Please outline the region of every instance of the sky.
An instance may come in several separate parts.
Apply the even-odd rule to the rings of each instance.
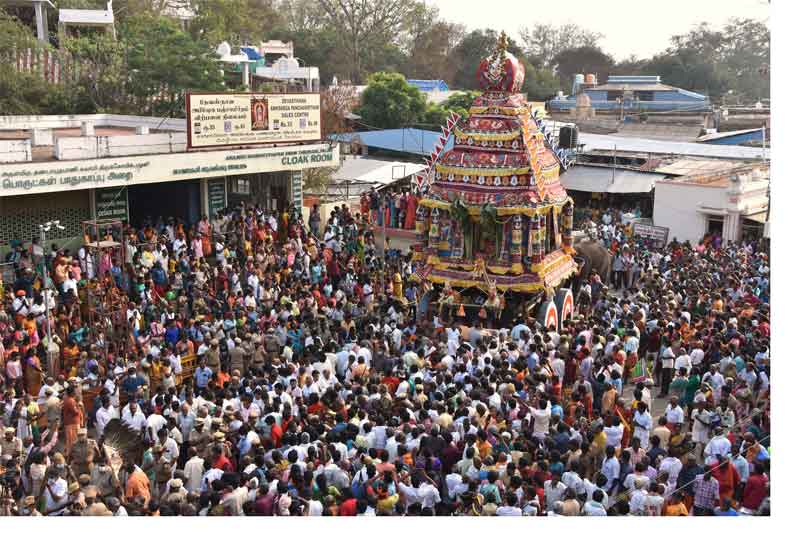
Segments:
[[[634,54],[643,59],[668,48],[670,36],[684,33],[702,21],[707,21],[716,26],[721,26],[733,17],[758,19],[769,23],[770,9],[767,0],[666,0],[662,2],[646,0],[426,0],[426,4],[438,6],[442,19],[465,25],[467,29],[490,28],[506,32],[520,44],[519,28],[539,23],[559,25],[571,22],[605,35],[600,44],[603,50],[620,61]]]

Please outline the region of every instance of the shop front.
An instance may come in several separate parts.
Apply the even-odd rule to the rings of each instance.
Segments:
[[[242,202],[261,205],[269,210],[284,210],[294,201],[301,201],[301,171],[308,168],[337,166],[339,161],[338,145],[322,143],[250,149],[199,151],[99,159],[7,164],[0,165],[0,244],[6,245],[12,240],[28,242],[40,225],[50,220],[61,220],[64,239],[79,238],[84,220],[113,218],[139,225],[147,219],[174,217],[191,222]]]

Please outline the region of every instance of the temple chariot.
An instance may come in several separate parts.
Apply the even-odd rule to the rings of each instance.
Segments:
[[[573,294],[567,286],[577,270],[573,245],[573,204],[559,180],[560,173],[571,165],[572,151],[558,147],[552,131],[544,122],[545,108],[529,102],[520,92],[524,79],[524,67],[507,49],[507,38],[503,33],[493,53],[480,62],[477,75],[483,93],[473,101],[468,118],[457,123],[452,130],[455,137],[452,148],[440,153],[432,163],[417,211],[416,228],[417,243],[412,247],[415,260],[421,263],[416,274],[420,280],[444,288],[438,299],[440,306],[462,315],[463,305],[472,306],[479,315],[493,322],[507,309],[513,315],[528,311],[550,330],[573,313]]]

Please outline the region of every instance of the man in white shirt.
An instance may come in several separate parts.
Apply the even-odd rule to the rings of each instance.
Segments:
[[[147,419],[139,408],[138,404],[134,402],[130,402],[123,409],[121,418],[124,425],[139,433],[143,431],[147,424]]]
[[[54,469],[45,482],[45,488],[44,493],[46,500],[46,515],[51,516],[59,516],[64,514],[69,506],[65,506],[68,502],[68,484]]]
[[[668,345],[663,347],[660,355],[662,372],[661,393],[661,397],[667,396],[670,384],[674,375],[675,355],[671,347]]]
[[[460,339],[461,333],[459,328],[460,327],[453,323],[452,327],[446,329],[447,341],[447,345],[448,355],[455,356],[460,345]]]
[[[184,467],[183,471],[187,480],[186,489],[190,492],[198,492],[201,490],[202,480],[204,473],[204,460],[199,456],[196,447],[190,447],[188,451],[189,458]]]
[[[508,493],[506,497],[506,504],[501,506],[497,508],[496,513],[497,516],[523,516],[522,509],[516,506],[517,502],[517,496],[513,493]]]
[[[625,430],[625,426],[620,421],[618,417],[614,415],[612,425],[603,429],[606,439],[607,446],[612,446],[616,448],[620,447],[623,436]]]
[[[605,458],[602,464],[601,473],[606,477],[607,481],[605,486],[608,490],[608,494],[612,494],[619,484],[620,474],[620,464],[618,460],[615,456],[615,448],[612,446],[607,446]]]
[[[662,458],[659,468],[659,473],[666,472],[668,473],[668,486],[672,487],[676,487],[677,482],[677,478],[683,466],[682,462],[677,458],[672,456],[669,456]]]
[[[634,481],[634,487],[630,488],[629,510],[629,514],[634,516],[643,515],[645,508],[645,501],[648,494],[646,488],[647,480],[638,479]]]
[[[682,408],[678,405],[678,397],[671,397],[668,405],[665,410],[665,416],[668,422],[672,424],[684,423],[684,412]]]
[[[713,364],[710,368],[709,372],[704,375],[702,381],[710,386],[713,392],[715,402],[719,402],[721,398],[722,388],[725,384],[725,378],[718,370],[718,364]]]
[[[530,407],[530,413],[534,421],[534,430],[533,435],[544,440],[548,433],[551,414],[551,408],[546,399],[541,399],[539,403],[539,408]]]
[[[682,347],[679,353],[674,362],[674,369],[677,374],[681,368],[687,368],[687,374],[691,373],[692,365],[691,359],[690,357]]]
[[[180,375],[182,372],[181,356],[175,352],[171,352],[168,358],[169,364],[174,375]]]
[[[699,367],[705,357],[705,353],[702,348],[702,343],[698,342],[695,347],[690,353],[690,360],[693,367]]]
[[[201,482],[201,492],[207,491],[211,486],[212,482],[220,479],[223,475],[224,471],[220,469],[214,468],[210,468],[204,475]]]
[[[105,427],[110,420],[119,417],[118,412],[112,405],[108,396],[102,397],[102,406],[96,411],[96,421],[95,425],[97,437],[98,438],[102,437]]]
[[[706,445],[704,449],[704,454],[706,457],[706,463],[710,464],[718,460],[718,456],[724,459],[730,455],[731,449],[731,442],[724,435],[724,430],[721,426],[714,429],[715,434]]]
[[[544,493],[546,504],[546,509],[549,510],[553,509],[554,503],[561,501],[567,488],[560,480],[559,474],[555,472],[550,480],[546,480],[544,483]]]
[[[585,503],[583,509],[583,515],[588,516],[607,516],[607,512],[604,503],[606,497],[601,489],[596,489],[593,493],[592,498]]]
[[[417,493],[423,508],[433,509],[437,503],[441,501],[438,489],[432,483],[431,484],[428,477],[427,481],[423,481],[420,485]]]
[[[155,440],[157,436],[159,431],[167,425],[167,420],[161,415],[154,412],[146,419],[146,427],[147,435],[153,440]]]

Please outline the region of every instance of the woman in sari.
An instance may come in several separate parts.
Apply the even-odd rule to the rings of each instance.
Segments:
[[[201,234],[196,234],[192,239],[191,243],[191,247],[193,254],[194,259],[198,260],[203,258],[204,254],[203,250],[204,246]]]
[[[201,234],[202,250],[203,254],[207,256],[211,254],[211,226],[207,216],[204,215],[197,225],[197,231]]]
[[[24,368],[25,390],[31,395],[38,396],[38,394],[43,382],[43,372],[41,368],[41,364],[39,359],[31,348],[25,360]]]

